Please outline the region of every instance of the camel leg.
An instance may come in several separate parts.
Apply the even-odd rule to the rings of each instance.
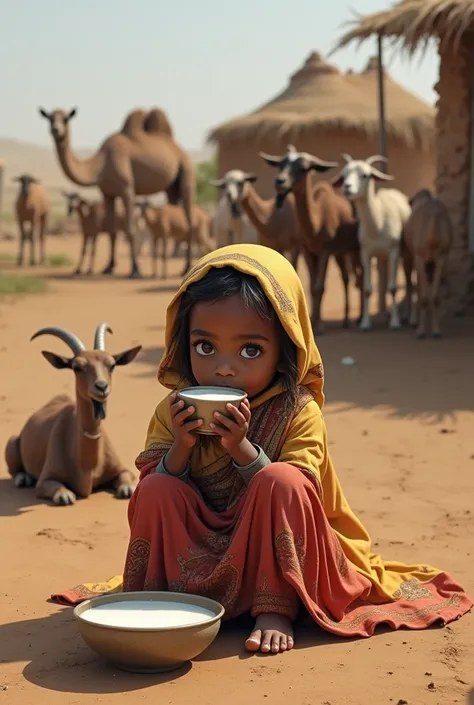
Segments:
[[[20,223],[20,241],[19,252],[17,262],[17,266],[22,266],[24,261],[24,253],[27,235],[24,223]]]
[[[81,272],[84,261],[86,253],[87,244],[88,240],[88,236],[87,234],[83,232],[81,251],[79,260],[76,268],[74,274],[79,275]]]
[[[305,249],[303,252],[304,259],[308,270],[310,288],[311,308],[311,323],[314,332],[316,326],[315,313],[316,308],[315,304],[316,292],[316,279],[318,267],[318,257],[314,255]]]
[[[388,258],[388,283],[387,288],[392,298],[390,314],[390,321],[389,325],[390,329],[398,329],[401,327],[396,297],[398,289],[397,277],[399,260],[399,246],[395,246],[390,252]]]
[[[43,265],[45,264],[45,241],[46,219],[46,215],[42,215],[39,221],[39,238],[40,260],[40,264]]]
[[[163,280],[167,279],[167,265],[168,249],[167,247],[168,237],[164,235],[161,238],[161,244],[162,266],[162,278]]]
[[[90,275],[94,273],[94,269],[96,254],[96,250],[99,233],[95,233],[89,238],[90,242],[90,251],[89,268],[87,273]]]
[[[150,253],[152,261],[152,277],[155,278],[157,277],[157,269],[158,247],[158,238],[154,234],[151,239],[151,251]]]
[[[136,239],[135,241],[134,222],[134,213],[135,195],[132,188],[129,187],[126,191],[122,198],[125,210],[125,232],[127,240],[129,244],[130,250],[131,268],[129,278],[141,278],[141,273],[138,264],[135,251]]]
[[[181,276],[183,276],[191,269],[192,255],[193,231],[193,224],[192,209],[194,198],[194,193],[195,189],[190,176],[182,169],[180,177],[180,191],[184,210],[188,227],[187,248],[185,264]]]
[[[372,276],[371,257],[363,248],[361,251],[361,261],[363,269],[363,291],[364,295],[362,316],[360,323],[360,330],[365,331],[371,329],[372,325],[369,310],[369,303],[372,292]]]
[[[349,328],[349,279],[348,270],[344,254],[336,254],[335,258],[340,271],[344,292],[344,311],[343,328]]]
[[[115,267],[115,257],[117,234],[115,210],[115,196],[104,196],[104,203],[106,215],[106,224],[110,239],[110,257],[108,265],[102,270],[102,274],[113,274]]]
[[[431,287],[431,294],[430,298],[432,322],[432,334],[434,338],[441,338],[440,323],[440,299],[439,297],[440,293],[441,281],[444,268],[447,259],[446,255],[442,255],[435,261],[434,268],[433,279]]]
[[[418,339],[422,339],[426,337],[426,332],[427,316],[429,301],[429,284],[424,259],[419,256],[415,256],[415,266],[417,277],[417,293],[419,313],[418,327],[417,329],[416,336]]]

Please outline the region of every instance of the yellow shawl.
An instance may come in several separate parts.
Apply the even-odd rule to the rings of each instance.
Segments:
[[[271,460],[293,464],[311,475],[318,490],[325,513],[339,540],[346,557],[357,571],[369,578],[373,586],[369,600],[378,603],[399,598],[401,583],[416,586],[415,578],[423,582],[431,579],[441,572],[429,566],[409,566],[399,563],[384,563],[380,556],[372,552],[371,541],[368,533],[347,502],[329,454],[326,429],[322,413],[324,401],[323,386],[324,379],[321,358],[314,339],[302,284],[294,269],[286,258],[274,251],[263,246],[250,244],[225,247],[207,255],[198,261],[183,281],[167,310],[165,350],[158,372],[158,379],[166,387],[173,390],[185,384],[175,366],[175,350],[172,345],[171,336],[181,297],[187,286],[205,276],[211,267],[231,266],[258,279],[286,331],[298,350],[298,364],[299,402],[294,414],[284,426],[280,423],[274,444],[261,437],[257,439]],[[225,460],[221,444],[217,441],[196,446],[191,458],[192,476],[203,495],[217,498],[225,494],[227,499],[219,509],[224,509],[246,489],[241,485],[233,485],[236,474]],[[173,442],[168,397],[158,405],[150,422],[144,451],[137,460],[137,467],[144,466],[161,450],[163,454]],[[252,418],[258,416],[259,408],[265,410],[264,424],[260,418],[257,426],[268,431],[278,426],[271,414],[278,411],[277,405],[272,411],[271,402],[281,397],[278,384],[251,402]],[[121,589],[117,583],[113,589]]]

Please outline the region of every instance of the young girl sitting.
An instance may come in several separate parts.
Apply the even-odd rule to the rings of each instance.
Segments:
[[[225,607],[227,619],[249,612],[257,621],[246,643],[247,650],[277,653],[294,647],[293,622],[302,607],[320,627],[344,637],[371,636],[379,623],[421,629],[439,620],[445,624],[470,610],[472,601],[449,575],[429,566],[409,566],[394,562],[386,563],[372,551],[370,537],[345,498],[330,457],[323,415],[323,366],[312,332],[302,285],[292,265],[280,254],[256,244],[225,247],[202,258],[190,271],[167,310],[166,349],[158,371],[158,380],[173,392],[157,406],[149,424],[145,448],[135,461],[142,475],[129,505],[130,538],[123,579],[123,590],[180,590],[213,598]],[[175,390],[188,385],[216,385],[245,389],[249,398],[238,408],[228,404],[230,419],[216,414],[213,437],[195,433],[202,421],[189,419],[195,410],[176,399]]]

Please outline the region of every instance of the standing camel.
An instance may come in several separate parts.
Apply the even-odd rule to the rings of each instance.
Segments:
[[[40,263],[45,264],[45,250],[44,241],[47,222],[50,211],[50,198],[46,189],[37,179],[28,174],[24,174],[12,180],[19,183],[20,187],[15,206],[17,220],[20,231],[20,244],[17,265],[22,266],[24,257],[24,251],[26,240],[30,240],[30,265],[34,267],[36,263],[35,256],[35,239],[37,235],[39,241],[40,255]]]
[[[310,179],[312,171],[323,173],[337,166],[337,162],[325,162],[314,156],[304,152],[297,152],[294,146],[289,145],[284,156],[271,156],[263,153],[259,155],[270,165],[279,170],[274,184],[277,192],[277,205],[281,206],[289,193],[294,194],[297,212],[301,227],[300,232],[302,237],[301,244],[309,272],[312,301],[312,324],[315,333],[322,334],[321,308],[324,292],[329,258],[333,255],[339,267],[344,290],[345,309],[343,323],[343,327],[349,327],[349,294],[348,290],[349,278],[348,267],[354,273],[357,285],[361,293],[361,316],[363,303],[362,282],[362,269],[360,261],[358,235],[358,224],[353,214],[353,210],[348,200],[339,195],[328,182],[320,182],[313,186]]]
[[[41,107],[38,111],[49,123],[58,158],[65,175],[74,183],[82,187],[96,186],[102,191],[111,243],[110,261],[102,273],[109,274],[114,272],[117,229],[115,215],[115,199],[121,198],[125,211],[126,234],[130,248],[131,265],[130,278],[142,277],[136,259],[134,229],[134,207],[136,194],[145,196],[165,191],[171,204],[177,204],[181,199],[188,225],[188,235],[186,263],[183,274],[187,272],[191,265],[192,220],[191,211],[194,202],[196,177],[193,162],[174,140],[172,128],[164,111],[155,108],[149,111],[135,110],[128,114],[120,131],[107,137],[93,157],[81,160],[73,151],[71,146],[69,122],[77,113],[76,107],[68,113],[57,109],[49,113]]]
[[[299,243],[300,239],[298,235],[299,225],[293,197],[289,198],[282,209],[276,208],[276,198],[266,200],[262,199],[252,185],[257,180],[258,176],[235,169],[228,171],[222,179],[209,181],[211,184],[221,189],[227,197],[233,218],[240,217],[242,208],[258,232],[260,244],[273,249],[282,254],[289,252],[292,265],[296,271],[299,253]]]

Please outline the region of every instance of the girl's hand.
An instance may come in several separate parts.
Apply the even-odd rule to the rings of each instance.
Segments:
[[[194,446],[197,440],[196,429],[202,425],[203,419],[188,420],[195,410],[194,406],[185,407],[184,401],[177,398],[176,391],[170,397],[170,406],[172,429],[175,441],[178,445],[190,449]]]
[[[216,411],[214,415],[216,421],[210,424],[211,428],[220,436],[222,445],[229,453],[232,457],[236,451],[238,451],[243,441],[245,442],[249,426],[251,415],[248,399],[246,398],[241,403],[239,409],[229,403],[225,406],[231,415],[231,418],[225,416]]]

